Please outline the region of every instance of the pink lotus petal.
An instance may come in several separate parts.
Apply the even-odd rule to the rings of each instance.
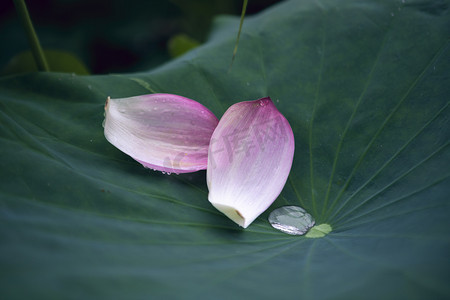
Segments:
[[[119,99],[108,99],[105,108],[104,135],[110,143],[142,164],[146,167],[165,172],[186,173],[206,169],[208,149],[211,136],[218,122],[214,114],[198,102],[181,96],[168,94],[152,94]]]
[[[251,224],[257,217],[269,207],[282,191],[288,177],[292,164],[295,144],[292,130],[288,122],[276,108],[269,97],[253,101],[240,102],[230,107],[221,119],[211,138],[208,157],[207,180],[209,191],[209,201],[219,210],[239,225],[245,228]]]

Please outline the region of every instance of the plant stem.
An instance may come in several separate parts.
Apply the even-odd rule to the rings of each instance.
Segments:
[[[35,31],[30,18],[26,5],[24,0],[14,0],[15,7],[21,21],[25,29],[27,36],[32,52],[36,64],[39,71],[49,71],[49,67]]]
[[[233,53],[232,59],[229,70],[231,70],[231,68],[235,59],[239,42],[241,32],[245,15],[248,2],[248,0],[244,0],[241,14],[239,29],[236,41],[235,46]]]

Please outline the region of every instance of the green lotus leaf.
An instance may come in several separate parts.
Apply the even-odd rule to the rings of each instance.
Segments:
[[[81,76],[58,73],[34,73],[0,79],[0,291],[5,299],[450,299],[449,275],[450,231],[449,205],[450,183],[450,111],[448,106],[450,91],[450,1],[376,1],[294,0],[283,2],[245,20],[235,63],[229,71],[239,20],[235,17],[217,17],[209,40],[185,55],[149,72],[123,75]],[[169,176],[146,169],[106,141],[103,135],[103,108],[106,98],[129,97],[153,92],[178,94],[199,101],[220,117],[233,103],[270,96],[279,110],[289,121],[295,135],[296,147],[292,171],[282,193],[269,209],[244,231],[208,203],[205,171]],[[289,236],[271,227],[267,219],[270,211],[284,205],[300,205],[314,217],[317,225],[328,224],[323,237]]]

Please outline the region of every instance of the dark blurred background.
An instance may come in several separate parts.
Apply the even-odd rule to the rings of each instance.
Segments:
[[[168,45],[175,40],[187,44],[203,43],[207,37],[214,17],[221,14],[226,14],[240,16],[243,0],[99,0],[27,0],[26,4],[43,48],[67,51],[73,54],[85,64],[90,73],[95,74],[142,71],[150,69],[167,61],[178,54],[168,50]],[[2,43],[0,54],[0,69],[4,69],[15,55],[30,48],[24,30],[19,20],[12,0],[2,0],[0,4],[0,36]],[[254,14],[281,0],[248,0],[247,15]]]

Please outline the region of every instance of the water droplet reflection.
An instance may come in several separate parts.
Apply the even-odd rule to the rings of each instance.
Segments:
[[[271,225],[275,228],[285,233],[292,235],[302,235],[306,233],[310,228],[314,226],[315,222],[314,218],[302,208],[297,206],[283,206],[271,212],[268,219]]]

